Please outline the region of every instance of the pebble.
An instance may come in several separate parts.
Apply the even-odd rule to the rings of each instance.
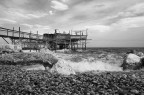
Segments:
[[[140,92],[138,90],[134,89],[133,90],[129,91],[135,94],[138,94]]]
[[[133,78],[137,78],[135,74],[132,75]]]

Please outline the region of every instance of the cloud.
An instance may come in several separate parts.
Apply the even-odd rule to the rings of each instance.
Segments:
[[[86,26],[84,27],[90,29],[88,30],[93,30],[97,32],[107,32],[111,30],[111,27],[110,26],[102,25],[93,25],[89,26]]]
[[[13,24],[18,23],[16,21],[4,18],[0,18],[0,24],[10,23]]]
[[[129,31],[129,29],[134,28],[144,27],[144,3],[136,3],[138,4],[133,4],[133,5],[128,7],[124,10],[123,10],[119,12],[118,10],[117,14],[114,14],[110,16],[109,15],[103,19],[100,20],[101,25],[108,26],[109,26],[111,31],[120,31],[118,32],[123,31]],[[97,25],[96,23],[95,25]]]
[[[140,16],[142,17],[134,17],[124,18],[115,23],[112,24],[112,26],[116,27],[122,30],[122,29],[126,29],[126,30],[130,28],[144,27],[144,16]]]
[[[42,29],[47,29],[45,30],[50,29],[50,26],[46,26],[37,24],[33,26],[35,27],[33,28]]]
[[[48,16],[48,13],[38,12],[28,12],[24,10],[20,9],[10,8],[11,9],[7,9],[9,10],[5,12],[6,17],[10,19],[16,20],[17,21],[21,21],[27,19],[38,19],[43,17]]]
[[[22,25],[30,28],[34,28],[41,29],[39,28],[44,29],[50,29],[50,26],[41,25],[37,24],[33,25],[24,23],[25,24],[20,24]]]
[[[1,0],[0,3],[1,5],[6,7],[9,8],[19,8],[28,3],[30,1],[28,0]]]
[[[69,1],[70,0],[60,0],[65,3]]]
[[[138,3],[136,4],[135,4],[131,6],[130,6],[124,10],[117,13],[117,14],[110,16],[109,15],[106,19],[110,21],[108,22],[114,23],[118,21],[119,20],[123,19],[124,18],[135,17],[139,17],[144,16],[144,3]]]
[[[84,27],[90,29],[91,30],[95,30],[97,32],[103,32],[116,31],[120,32],[121,31],[128,31],[130,29],[135,28],[144,27],[144,16],[140,16],[142,17],[132,17],[122,18],[118,20],[114,23],[108,25],[102,24],[101,25],[99,24],[92,25],[86,26]]]
[[[55,13],[53,11],[49,11],[49,14],[52,15]]]
[[[44,17],[48,15],[47,13],[34,13],[32,14],[26,14],[26,16],[30,19],[35,18],[39,18]]]
[[[25,27],[31,28],[34,26],[29,24],[23,23],[25,24],[20,24],[23,26],[27,26]]]
[[[24,24],[20,24],[25,27],[26,27],[25,31],[30,31],[30,30],[34,32],[35,34],[37,30],[38,31],[39,31],[40,34],[49,32],[46,30],[50,30],[51,29],[50,26],[46,25],[35,24],[33,25],[25,23],[22,23]]]
[[[28,3],[29,0],[11,0],[11,2],[9,2],[9,3],[14,3],[15,5],[24,5],[24,4]],[[9,0],[10,1],[10,0]],[[8,2],[7,3],[8,3]]]
[[[0,12],[1,10],[0,18],[3,18],[15,21],[19,23],[26,22],[28,20],[35,19],[33,20],[38,19],[40,19],[44,17],[47,17],[49,14],[49,12],[43,10],[43,11],[38,10],[34,11],[28,10],[26,8],[28,5],[25,4],[31,3],[28,1],[30,0],[23,0],[25,1],[21,0],[8,0],[10,1],[4,0],[5,1],[0,1],[1,2],[4,4],[2,6],[0,3]],[[10,6],[10,4],[12,5],[14,6]],[[23,8],[24,6],[25,8]],[[2,22],[1,23],[2,25]]]
[[[71,11],[71,14],[73,14],[73,18],[71,19],[76,20],[82,19],[80,20],[89,19],[96,19],[101,18],[109,14],[107,12],[111,7],[112,9],[112,5],[114,4],[110,3],[96,3],[95,1],[91,1],[91,2],[88,3],[88,2],[81,3],[73,7]],[[105,13],[106,11],[106,15]]]
[[[144,27],[144,16],[140,16],[142,17],[135,17],[123,18],[114,23],[110,24],[109,26],[112,32],[113,31],[120,31],[118,32],[123,31],[129,31],[129,29],[135,28]]]
[[[7,9],[9,10],[5,12],[7,17],[9,17],[13,19],[17,19],[19,18],[22,19],[20,18],[26,19],[30,18],[26,15],[24,10],[20,9],[10,8],[11,9]]]
[[[67,10],[69,8],[68,5],[65,4],[55,0],[53,0],[52,2],[51,0],[52,7],[51,5],[52,8],[60,11]]]
[[[99,20],[107,15],[108,15],[110,14],[106,12],[110,11],[108,10],[113,7],[113,3],[109,2],[108,3],[106,2],[96,2],[95,0],[91,0],[86,2],[80,1],[82,2],[75,5],[70,5],[69,3],[70,7],[69,10],[65,11],[56,11],[54,16],[51,17],[51,19],[54,19],[52,23],[50,24],[54,25],[51,27],[62,28],[67,28],[71,29],[73,28],[77,29],[77,28],[79,29],[84,27],[80,24],[86,24],[88,27],[88,24],[92,22],[92,23],[98,20]]]
[[[139,3],[133,6],[128,8],[127,10],[120,14],[121,15],[127,17],[132,16],[132,17],[136,16],[140,16],[144,15],[144,3]]]

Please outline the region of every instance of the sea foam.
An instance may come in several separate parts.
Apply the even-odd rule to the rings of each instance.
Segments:
[[[77,57],[75,58],[80,58],[76,56],[78,56],[78,54],[75,55],[71,54],[56,53],[52,52],[49,50],[44,50],[42,51],[41,49],[41,52],[51,54],[57,58],[58,58],[58,62],[52,67],[50,71],[53,72],[55,72],[66,75],[75,74],[78,72],[80,73],[94,71],[122,71],[122,68],[117,64],[111,64],[108,62],[106,62],[95,60],[96,59],[92,57],[84,58],[82,57],[80,61],[76,62],[75,62],[71,60],[67,60],[67,59]]]
[[[77,72],[81,73],[85,72],[94,71],[122,71],[122,68],[117,65],[106,63],[105,63],[101,61],[97,61],[91,62],[83,60],[85,61],[75,62],[73,62],[69,60],[59,59],[59,60],[54,67],[55,71],[56,71],[61,74],[67,75],[74,74]]]

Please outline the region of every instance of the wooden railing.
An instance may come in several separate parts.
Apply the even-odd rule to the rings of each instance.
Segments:
[[[34,39],[32,40],[40,39],[38,40],[42,39],[41,40],[43,39],[43,35],[39,35],[37,31],[37,34],[32,33],[30,32],[31,33],[26,32],[22,32],[20,29],[20,26],[18,32],[16,29],[15,31],[13,27],[13,29],[9,29],[1,27],[0,28],[0,37],[7,37],[16,39],[20,38],[27,39]]]

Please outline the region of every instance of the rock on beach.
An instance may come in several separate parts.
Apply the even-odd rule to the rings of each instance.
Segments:
[[[22,49],[21,45],[17,45],[7,44],[1,44],[0,47],[0,52],[3,53],[7,53],[18,52],[22,51]]]
[[[141,57],[140,57],[135,54],[129,53],[131,54],[127,54],[123,61],[123,64],[120,66],[123,67],[123,70],[129,69],[130,70],[140,69],[142,66]]]
[[[62,60],[60,60],[52,67],[51,72],[55,72],[59,73],[63,75],[68,75],[75,74],[75,72],[69,64],[70,63],[68,63],[61,59]]]

